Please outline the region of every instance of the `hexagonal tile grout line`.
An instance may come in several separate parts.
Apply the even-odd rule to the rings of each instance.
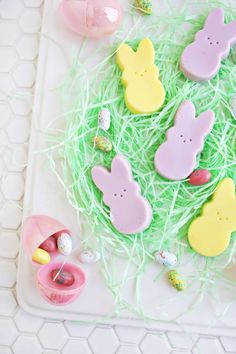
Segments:
[[[117,354],[125,352],[129,349],[140,354],[151,354],[149,348],[156,351],[155,342],[162,346],[166,353],[196,353],[196,348],[200,342],[200,347],[209,345],[215,350],[215,354],[227,352],[236,353],[236,343],[232,338],[208,336],[197,335],[191,346],[182,348],[183,337],[178,337],[178,332],[172,332],[143,329],[132,329],[120,326],[86,324],[84,328],[78,326],[78,332],[74,326],[73,322],[48,320],[38,318],[26,314],[17,304],[15,289],[15,281],[17,261],[24,186],[25,168],[27,164],[27,149],[30,125],[29,117],[32,106],[33,90],[36,70],[35,66],[38,53],[38,38],[40,22],[40,16],[43,0],[0,0],[0,7],[0,108],[2,115],[0,125],[0,174],[1,178],[0,203],[0,239],[2,243],[8,236],[10,241],[6,242],[4,250],[0,250],[0,266],[7,267],[11,278],[0,278],[0,298],[7,304],[0,314],[0,325],[4,338],[0,336],[0,353],[22,353],[26,346],[35,344],[35,348],[31,348],[23,354],[31,353],[31,349],[35,352],[58,354],[68,350],[77,342],[82,348],[85,342],[91,354],[101,354],[99,342],[102,336],[103,354]],[[54,330],[54,337],[60,332],[62,337],[60,346],[45,338]],[[16,243],[13,251],[9,248],[12,242]],[[148,349],[143,351],[143,343]],[[17,189],[11,190],[17,183]],[[18,135],[14,132],[19,129]],[[229,346],[232,339],[232,348]],[[46,329],[50,327],[49,334]],[[11,219],[14,214],[16,219]]]

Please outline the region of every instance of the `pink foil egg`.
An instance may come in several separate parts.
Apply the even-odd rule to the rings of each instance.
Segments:
[[[50,275],[52,280],[59,284],[67,286],[71,286],[74,282],[74,277],[72,273],[68,271],[62,269],[62,270],[58,269],[53,269]]]
[[[53,236],[51,236],[43,242],[40,246],[40,248],[48,252],[55,252],[57,248],[57,242],[55,237]]]
[[[209,182],[211,178],[211,174],[208,170],[204,169],[198,169],[200,170],[195,170],[189,177],[189,182],[191,185],[198,186],[205,184]]]
[[[100,38],[104,36],[109,35],[116,31],[121,21],[122,11],[118,0],[62,0],[59,9],[63,21],[69,29],[79,34],[79,35],[96,38]]]

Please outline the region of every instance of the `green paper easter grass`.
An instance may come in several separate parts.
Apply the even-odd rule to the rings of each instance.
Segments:
[[[85,221],[86,236],[83,240],[84,247],[93,247],[102,254],[101,270],[107,285],[113,294],[118,315],[122,309],[128,309],[146,318],[141,305],[140,283],[142,274],[153,260],[153,253],[157,250],[168,250],[176,254],[180,263],[187,254],[196,270],[185,278],[189,289],[196,280],[200,282],[200,286],[194,297],[208,291],[212,291],[213,296],[217,296],[214,291],[220,281],[235,296],[235,284],[222,276],[222,271],[233,259],[236,248],[236,238],[232,235],[230,245],[221,257],[201,259],[190,247],[187,241],[187,231],[191,220],[201,212],[201,208],[211,195],[219,181],[226,176],[231,177],[236,183],[236,121],[231,112],[230,101],[236,90],[236,49],[232,49],[228,58],[222,62],[219,74],[212,80],[203,84],[195,83],[185,78],[179,70],[179,60],[184,47],[193,40],[195,34],[203,25],[207,13],[197,18],[188,14],[188,10],[184,9],[181,13],[169,16],[155,15],[142,25],[136,23],[135,34],[136,40],[128,40],[127,43],[136,49],[140,40],[144,37],[143,33],[151,33],[156,55],[156,63],[160,72],[160,78],[166,90],[166,99],[162,110],[151,115],[133,115],[126,108],[124,102],[124,90],[120,82],[121,74],[115,62],[113,54],[122,40],[122,34],[118,34],[118,41],[111,51],[111,55],[98,65],[88,75],[86,65],[76,58],[61,88],[67,126],[62,141],[57,145],[64,173],[63,178],[55,171],[66,190],[69,201],[83,217]],[[198,187],[191,186],[187,181],[175,182],[166,180],[156,173],[154,166],[154,155],[158,146],[164,141],[167,129],[173,125],[173,119],[178,106],[185,99],[191,99],[196,107],[197,115],[211,108],[215,112],[216,120],[212,131],[206,140],[204,150],[198,157],[197,168],[208,169],[212,174],[212,179],[208,184]],[[102,165],[110,168],[112,159],[118,152],[127,157],[131,164],[135,180],[140,184],[142,193],[149,201],[153,209],[153,220],[149,228],[143,233],[131,236],[119,234],[110,223],[109,209],[102,203],[102,194],[95,186],[91,178],[91,168],[96,165]],[[136,303],[128,303],[122,295],[122,289],[128,278],[128,269],[131,264],[136,264],[136,271],[132,276],[136,283]],[[113,150],[107,154],[95,149],[92,140],[97,135],[104,135],[113,143]],[[111,126],[108,132],[98,130],[98,112],[105,107],[111,111]],[[127,260],[127,266],[122,276],[118,275],[115,265],[112,261],[114,254]],[[225,8],[226,23],[236,18],[236,9]],[[157,267],[156,283],[164,270]],[[217,2],[210,2],[209,9],[220,4]],[[166,30],[159,34],[160,23]],[[195,299],[193,307],[197,305]]]

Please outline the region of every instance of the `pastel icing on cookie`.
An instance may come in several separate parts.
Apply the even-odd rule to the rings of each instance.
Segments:
[[[194,220],[191,224],[188,233],[188,239],[191,246],[196,252],[204,256],[212,257],[220,255],[228,246],[230,241],[231,233],[236,230],[236,201],[234,181],[230,178],[224,178],[218,185],[216,190],[213,195],[212,200],[204,205],[201,215]]]
[[[144,38],[139,44],[137,51],[135,53],[132,48],[126,44],[122,44],[118,49],[116,56],[116,60],[118,65],[123,72],[122,77],[122,82],[125,88],[125,100],[127,108],[134,114],[139,114],[152,113],[159,109],[163,105],[165,98],[165,92],[162,84],[158,77],[159,77],[159,71],[155,63],[155,51],[152,43],[148,38]]]
[[[198,82],[210,80],[218,73],[221,64],[221,60],[226,58],[229,55],[230,47],[236,43],[236,21],[233,21],[228,24],[224,24],[224,12],[222,8],[217,8],[210,13],[205,21],[204,28],[196,34],[194,42],[186,47],[181,57],[180,68],[184,75],[190,79]]]
[[[158,173],[164,177],[171,180],[179,180],[187,178],[192,172],[196,164],[196,157],[199,152],[201,152],[204,146],[204,139],[210,132],[213,126],[214,120],[214,113],[210,110],[201,113],[198,118],[195,118],[195,107],[191,101],[186,100],[182,102],[175,115],[174,126],[167,131],[166,140],[157,150],[155,156],[155,167]]]
[[[121,155],[116,155],[112,162],[111,171],[109,171],[105,168],[100,166],[96,166],[92,168],[92,178],[97,187],[102,191],[104,203],[110,208],[111,218],[111,222],[118,231],[125,234],[135,234],[144,231],[150,225],[152,218],[152,210],[148,201],[140,195],[140,186],[133,179],[131,167],[127,159]]]

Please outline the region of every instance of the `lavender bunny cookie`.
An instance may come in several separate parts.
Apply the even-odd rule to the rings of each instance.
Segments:
[[[208,135],[212,128],[214,121],[214,113],[209,110],[204,112],[197,118],[195,118],[195,107],[191,101],[186,100],[182,102],[176,113],[174,126],[169,129],[166,135],[167,139],[157,150],[155,156],[155,166],[158,173],[164,177],[171,180],[180,180],[188,177],[193,170],[196,164],[196,155],[203,149],[204,143],[204,138]]]
[[[224,24],[224,12],[222,8],[217,8],[210,13],[205,21],[204,28],[198,32],[196,34],[194,42],[185,48],[181,57],[180,68],[184,75],[190,79],[198,82],[210,80],[218,73],[221,64],[221,60],[226,58],[230,52],[230,47],[236,43],[236,20],[228,24]]]
[[[125,234],[135,234],[144,231],[150,225],[152,218],[152,210],[148,201],[140,195],[140,186],[133,180],[131,167],[126,158],[121,155],[116,155],[112,162],[110,173],[106,168],[99,166],[92,167],[92,178],[97,187],[103,192],[103,202],[110,208],[111,214],[111,222],[118,231]]]

